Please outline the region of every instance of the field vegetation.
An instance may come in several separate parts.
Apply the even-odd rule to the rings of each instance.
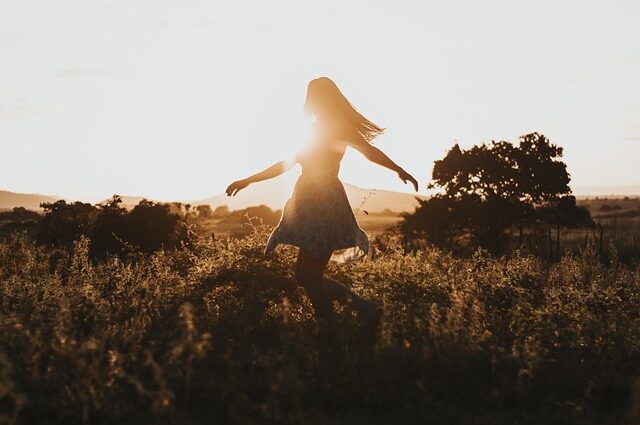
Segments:
[[[518,251],[509,257],[494,257],[481,249],[468,258],[455,258],[445,251],[431,248],[406,254],[398,237],[388,237],[375,241],[371,260],[342,267],[331,266],[328,273],[385,306],[380,333],[372,340],[363,338],[353,308],[336,306],[339,322],[330,333],[317,333],[310,302],[291,274],[296,249],[284,246],[268,257],[261,253],[270,227],[252,224],[249,235],[235,239],[203,237],[190,232],[177,248],[147,253],[134,251],[91,260],[91,241],[82,235],[69,247],[46,247],[18,234],[0,242],[0,422],[26,424],[125,423],[312,423],[596,424],[636,423],[640,414],[640,325],[640,267],[619,262],[612,246],[606,261],[590,248],[553,263]]]

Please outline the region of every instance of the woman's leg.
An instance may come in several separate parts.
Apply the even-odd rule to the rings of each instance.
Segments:
[[[324,270],[330,258],[330,254],[319,258],[312,255],[306,250],[301,248],[298,255],[298,260],[296,264],[296,278],[299,284],[307,290],[317,316],[326,318],[331,316],[333,312],[332,305],[332,301],[336,300],[344,304],[351,302],[358,311],[363,312],[369,312],[379,307],[377,304],[358,295],[351,291],[347,286],[340,282],[323,276]]]
[[[344,304],[351,302],[357,310],[361,311],[367,309],[378,307],[376,303],[360,296],[355,293],[343,283],[327,277],[322,278],[327,293],[330,298],[338,301]]]
[[[323,286],[330,300],[336,300],[344,304],[351,302],[358,312],[358,316],[367,330],[371,333],[370,337],[374,338],[382,315],[382,307],[376,303],[360,296],[355,293],[347,286],[340,282],[330,278],[322,277]]]
[[[300,248],[296,264],[295,273],[296,279],[299,285],[305,288],[308,294],[315,311],[316,317],[331,320],[333,313],[332,300],[328,294],[322,278],[323,271],[329,259],[315,257],[303,248]]]

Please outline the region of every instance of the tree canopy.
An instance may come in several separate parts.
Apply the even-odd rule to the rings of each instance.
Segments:
[[[436,245],[452,248],[456,246],[481,247],[498,252],[504,245],[508,237],[506,230],[514,226],[522,227],[540,221],[551,222],[565,226],[580,226],[592,224],[588,211],[578,207],[569,187],[570,177],[565,163],[561,160],[563,148],[553,144],[543,134],[531,133],[520,137],[517,146],[508,141],[493,141],[487,144],[475,145],[468,149],[462,149],[456,144],[447,153],[443,159],[435,161],[430,188],[440,190],[437,194],[426,200],[419,200],[419,206],[414,213],[405,215],[400,227],[406,239],[425,239]]]

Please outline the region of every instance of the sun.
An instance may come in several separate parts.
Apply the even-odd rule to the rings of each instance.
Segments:
[[[315,123],[315,117],[310,117],[304,116],[294,122],[286,133],[282,135],[282,139],[279,144],[284,151],[285,157],[285,161],[288,161],[290,165],[295,162],[295,157],[309,147],[314,138],[316,126]]]

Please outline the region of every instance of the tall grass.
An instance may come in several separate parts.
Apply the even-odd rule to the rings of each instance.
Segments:
[[[115,257],[95,264],[88,261],[88,240],[79,239],[70,253],[39,248],[20,236],[0,245],[0,422],[65,424],[138,423],[328,423],[595,424],[637,423],[638,406],[632,403],[633,378],[640,375],[640,268],[612,261],[605,267],[589,249],[549,266],[528,254],[496,259],[481,251],[468,259],[456,259],[436,249],[405,255],[397,241],[365,263],[329,268],[328,274],[353,286],[354,290],[385,305],[380,332],[374,343],[363,338],[353,308],[337,306],[338,322],[332,333],[317,333],[311,306],[291,274],[296,250],[284,246],[266,258],[261,252],[269,229],[259,226],[250,236],[236,241],[194,237],[178,250],[150,255],[133,254],[125,261]]]

